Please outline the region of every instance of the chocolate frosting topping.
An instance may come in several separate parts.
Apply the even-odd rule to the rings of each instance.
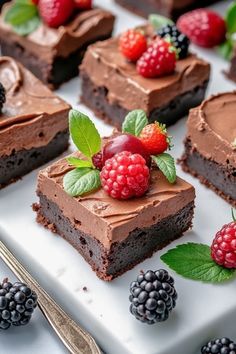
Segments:
[[[204,157],[209,158],[220,164],[226,165],[229,163],[236,168],[236,150],[233,143],[236,138],[236,92],[232,92],[224,93],[213,96],[206,100],[198,107],[190,111],[188,122],[188,137],[190,138],[193,145]]]
[[[63,189],[63,177],[65,173],[71,170],[66,159],[62,159],[40,172],[38,183],[38,190],[45,195],[52,201],[56,203],[63,212],[65,216],[69,218],[71,222],[76,228],[95,237],[107,248],[111,247],[112,243],[121,241],[126,238],[131,231],[137,228],[141,228],[148,227],[158,222],[159,220],[175,213],[193,200],[195,195],[193,187],[178,177],[175,185],[169,184],[160,171],[156,170],[152,170],[152,179],[149,191],[146,195],[141,198],[137,198],[126,201],[121,201],[110,198],[102,189],[86,195],[82,197],[70,197]],[[75,152],[74,156],[79,156]]]
[[[143,77],[137,73],[136,65],[127,61],[120,52],[118,46],[118,38],[114,38],[105,41],[96,43],[88,48],[81,66],[81,70],[86,72],[96,86],[106,87],[108,90],[107,98],[111,104],[117,103],[128,110],[131,110],[139,108],[144,110],[149,114],[153,109],[161,107],[167,104],[178,95],[185,93],[202,84],[209,79],[210,68],[209,64],[199,58],[195,55],[191,54],[185,59],[177,61],[177,65],[175,73],[171,75],[159,78],[148,79]],[[148,36],[152,37],[154,33],[151,26],[142,27]]]
[[[0,118],[0,156],[11,155],[12,150],[18,151],[24,149],[29,149],[33,147],[39,147],[48,144],[58,132],[66,130],[68,126],[67,119],[67,113],[70,108],[63,100],[56,96],[45,86],[27,70],[20,64],[13,59],[8,57],[0,57],[0,81],[6,89],[6,100]]]
[[[114,23],[114,16],[109,12],[99,8],[95,8],[91,10],[81,12],[76,14],[72,20],[67,24],[56,29],[48,27],[47,25],[42,22],[38,28],[27,36],[21,36],[14,32],[9,24],[4,22],[4,12],[12,5],[6,4],[2,12],[0,19],[0,36],[7,36],[10,40],[27,49],[29,52],[41,57],[46,61],[52,63],[55,56],[66,57],[73,52],[100,36],[106,35],[112,31]]]

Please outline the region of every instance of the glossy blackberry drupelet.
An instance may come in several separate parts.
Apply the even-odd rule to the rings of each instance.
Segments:
[[[137,280],[131,283],[130,290],[131,294],[129,298],[131,303],[130,308],[130,312],[139,320],[145,323],[149,324],[153,324],[158,322],[162,322],[167,320],[171,312],[176,305],[177,295],[174,285],[174,279],[170,276],[166,270],[161,269],[154,272],[149,270],[144,274],[140,274],[137,278]]]
[[[8,329],[11,325],[18,326],[24,325],[28,324],[35,309],[37,305],[37,294],[24,284],[20,282],[13,284],[5,280],[0,286],[0,329],[4,330]]]
[[[234,342],[227,338],[224,338],[220,339],[212,340],[202,347],[201,352],[203,354],[236,354],[236,345]]]
[[[189,38],[185,35],[179,31],[175,25],[167,25],[158,30],[157,34],[162,38],[167,37],[165,38],[170,38],[171,41],[173,45],[174,45],[178,52],[179,59],[183,59],[187,57],[188,53],[188,50],[190,42]]]
[[[5,90],[4,86],[0,83],[0,113],[1,113],[3,106],[6,100],[5,91]]]

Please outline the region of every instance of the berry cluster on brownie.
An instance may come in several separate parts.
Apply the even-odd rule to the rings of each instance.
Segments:
[[[46,23],[50,27],[58,27],[65,24],[71,17],[76,11],[88,10],[92,8],[92,0],[32,0],[28,2],[20,2],[15,0],[12,5],[5,14],[5,21],[11,24],[13,28],[19,33],[24,35],[28,34],[36,29],[39,25],[41,20]],[[25,16],[20,16],[21,12],[25,14]]]
[[[79,150],[88,159],[84,160],[69,156],[68,161],[75,168],[64,176],[64,187],[67,193],[73,196],[79,196],[97,189],[101,186],[110,197],[117,199],[129,199],[135,197],[140,197],[146,193],[149,188],[151,171],[154,165],[160,169],[166,177],[170,183],[174,183],[176,179],[176,172],[174,160],[166,151],[171,148],[171,138],[167,133],[165,126],[156,122],[149,125],[145,112],[141,110],[134,110],[127,115],[123,123],[122,132],[108,140],[105,145],[101,148],[101,139],[98,132],[90,119],[78,111],[72,110],[69,116],[69,124],[72,139]],[[85,183],[85,176],[87,175],[88,183]],[[87,136],[86,141],[81,135]]]
[[[141,28],[132,29],[125,32],[120,36],[119,45],[120,52],[129,60],[136,63],[137,72],[144,77],[151,78],[159,77],[171,74],[174,72],[177,60],[186,58],[188,55],[188,50],[190,42],[187,36],[179,31],[175,25],[170,20],[166,19],[166,24],[159,24],[159,15],[151,15],[149,20],[155,29],[154,33],[151,37],[144,33],[143,29]]]

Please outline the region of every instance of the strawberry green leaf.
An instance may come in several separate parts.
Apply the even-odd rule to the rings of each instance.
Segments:
[[[148,123],[148,121],[146,113],[142,110],[133,110],[126,116],[122,126],[122,130],[123,132],[131,134],[135,136],[139,136],[142,130]]]
[[[28,21],[33,19],[34,17],[38,17],[37,7],[33,4],[34,3],[20,1],[20,2],[13,3],[13,5],[9,8],[5,14],[4,21],[14,26],[22,25]]]
[[[155,162],[158,167],[162,172],[170,183],[175,183],[176,179],[176,170],[174,158],[169,154],[167,153],[162,153],[162,154],[155,156],[151,156],[153,161]]]
[[[150,23],[151,23],[154,28],[155,29],[157,30],[169,24],[170,25],[174,25],[174,22],[167,18],[163,16],[155,14],[150,14],[148,19]]]
[[[98,170],[90,168],[85,167],[83,168],[77,168],[69,172],[64,176],[63,183],[64,190],[71,196],[75,197],[76,196],[82,196],[82,195],[93,191],[98,189],[101,185],[100,177],[100,173]]]
[[[175,248],[170,250],[165,254],[161,256],[161,260],[166,264],[173,270],[178,274],[186,278],[199,281],[213,283],[219,283],[231,279],[235,274],[235,270],[225,268],[216,264],[211,257],[211,251],[209,246],[201,244],[193,243],[189,243],[180,245]]]
[[[232,34],[236,32],[236,1],[234,1],[229,7],[226,14],[226,20],[227,32],[230,34]]]
[[[71,156],[67,158],[67,160],[69,163],[69,164],[74,166],[78,168],[85,167],[93,167],[91,161],[85,160],[80,159],[72,156]]]
[[[98,152],[100,151],[101,147],[101,139],[99,134],[94,124],[87,116],[80,112],[76,110],[71,110],[69,114],[69,127],[71,136],[74,143],[80,152],[82,152],[86,157],[90,158]]]

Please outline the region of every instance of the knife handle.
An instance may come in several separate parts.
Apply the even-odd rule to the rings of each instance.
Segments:
[[[0,256],[18,278],[38,294],[38,304],[42,312],[57,334],[63,343],[72,354],[102,354],[95,341],[89,333],[84,330],[65,313],[37,282],[28,272],[9,250],[0,240]]]

